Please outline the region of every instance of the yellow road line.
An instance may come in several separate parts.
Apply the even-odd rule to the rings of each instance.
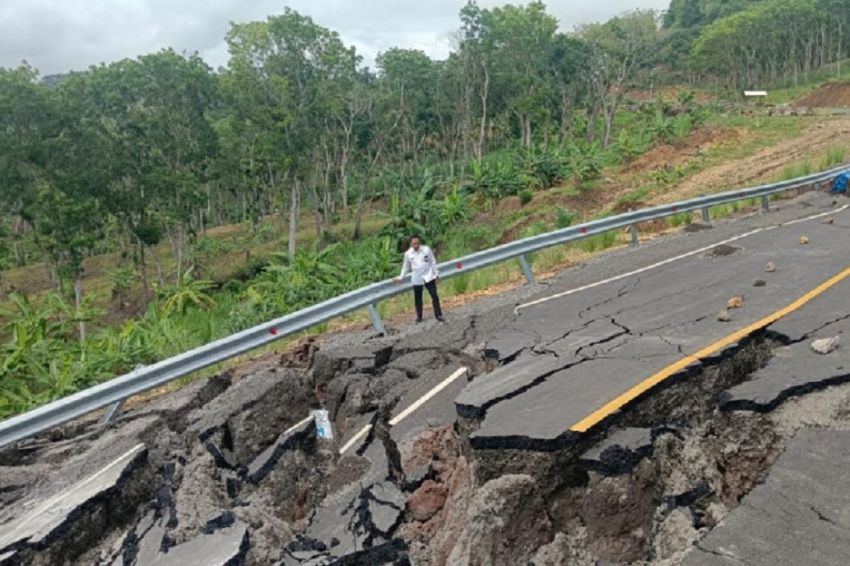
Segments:
[[[574,432],[585,432],[619,410],[638,397],[662,382],[693,364],[714,354],[728,346],[775,322],[785,316],[797,310],[838,283],[850,276],[850,267],[844,270],[802,296],[787,306],[721,339],[702,349],[679,360],[663,369],[609,402],[569,428]]]

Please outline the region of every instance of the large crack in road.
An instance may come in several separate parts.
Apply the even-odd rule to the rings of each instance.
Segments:
[[[569,429],[575,421],[637,381],[732,329],[714,316],[734,289],[745,297],[745,315],[754,318],[821,281],[833,268],[841,244],[828,240],[832,230],[850,222],[842,216],[831,225],[808,225],[811,255],[793,265],[794,248],[768,252],[756,237],[730,254],[714,254],[663,267],[581,298],[545,303],[515,312],[516,305],[542,291],[529,288],[455,312],[447,324],[428,323],[380,337],[362,331],[303,344],[286,355],[192,384],[125,412],[113,426],[101,431],[94,416],[0,452],[0,564],[198,565],[413,564],[550,565],[565,564],[798,564],[815,555],[819,564],[843,564],[850,518],[840,482],[850,460],[850,347],[819,355],[810,348],[812,338],[843,335],[850,327],[850,306],[842,303],[850,284],[842,283],[820,299],[671,377],[585,434]],[[769,224],[770,218],[755,216],[734,224],[667,240],[666,246],[703,245],[738,230]],[[821,195],[806,195],[773,218],[792,218],[832,204]],[[567,280],[596,277],[627,256],[617,251],[602,263],[567,272]],[[310,410],[327,409],[336,435],[333,441],[318,438]],[[807,537],[797,546],[786,540],[778,557],[762,551],[784,537],[791,524]],[[764,289],[751,288],[753,273],[761,274],[767,257],[781,266]],[[647,262],[665,253],[651,246],[633,252]],[[466,379],[445,381],[464,367]],[[404,411],[428,394],[428,402]]]

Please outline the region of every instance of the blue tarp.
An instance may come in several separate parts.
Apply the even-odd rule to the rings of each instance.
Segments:
[[[845,193],[848,185],[850,182],[850,170],[839,175],[834,182],[831,189],[831,192],[836,193]]]

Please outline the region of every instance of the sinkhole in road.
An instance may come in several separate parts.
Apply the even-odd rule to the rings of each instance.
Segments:
[[[18,449],[0,453],[0,525],[24,517],[23,536],[0,548],[0,564],[59,564],[67,562],[128,565],[167,564],[202,547],[208,564],[565,564],[618,563],[668,565],[684,563],[690,551],[759,484],[796,430],[810,426],[850,426],[850,376],[837,375],[783,394],[781,402],[754,407],[728,395],[792,346],[789,337],[760,331],[655,388],[586,435],[566,432],[549,445],[513,438],[502,448],[495,442],[482,449],[469,440],[483,416],[458,416],[447,421],[427,422],[401,439],[389,425],[419,383],[448,374],[460,365],[469,367],[470,379],[477,379],[497,364],[475,334],[473,322],[451,346],[412,348],[379,339],[356,349],[321,349],[307,343],[303,352],[253,370],[239,379],[224,373],[132,410],[103,435],[93,434],[94,423],[77,423]],[[62,488],[73,493],[77,484],[60,481],[60,466],[83,477],[95,473],[102,462],[126,451],[129,443],[143,443],[145,450],[108,485],[46,526],[26,518],[32,503]],[[317,439],[313,423],[303,417],[311,407],[326,407],[335,426],[336,444]],[[373,430],[351,450],[340,456],[338,447],[367,422]]]

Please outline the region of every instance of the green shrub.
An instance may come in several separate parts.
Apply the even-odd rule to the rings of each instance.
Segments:
[[[570,226],[574,223],[577,218],[578,214],[568,209],[560,208],[557,211],[555,222],[556,227],[560,229],[566,228]]]
[[[532,201],[533,197],[533,191],[526,189],[519,192],[519,197],[521,205],[524,206],[528,204]]]
[[[517,159],[526,175],[535,179],[538,186],[550,189],[569,175],[566,157],[559,148],[540,146],[518,152]]]
[[[523,189],[540,186],[538,180],[528,174],[523,170],[522,165],[511,153],[501,153],[485,159],[480,164],[476,161],[470,162],[470,174],[469,189],[474,193],[490,199],[499,199],[509,196],[517,195]]]
[[[134,268],[129,266],[119,266],[107,272],[107,277],[110,284],[113,296],[122,296],[126,291],[130,289],[136,280],[137,274]]]
[[[576,142],[569,146],[567,152],[567,165],[571,176],[578,186],[582,186],[589,181],[597,178],[601,172],[602,164],[602,152],[597,144],[589,144],[582,142]]]

